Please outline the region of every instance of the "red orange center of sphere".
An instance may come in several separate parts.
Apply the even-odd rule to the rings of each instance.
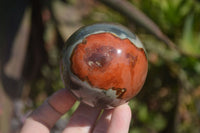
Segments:
[[[83,81],[87,81],[92,87],[99,88],[105,90],[111,89],[115,90],[119,98],[125,99],[129,99],[136,95],[139,91],[143,85],[147,74],[148,64],[146,56],[143,48],[138,48],[128,39],[122,39],[110,33],[99,33],[90,35],[84,39],[81,43],[77,45],[73,52],[71,56],[71,68],[73,73]]]

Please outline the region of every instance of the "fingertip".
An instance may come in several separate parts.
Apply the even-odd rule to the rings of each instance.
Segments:
[[[76,101],[76,98],[68,91],[70,90],[68,90],[64,88],[65,89],[62,89],[53,94],[51,97],[49,97],[48,101],[51,106],[56,110],[62,114],[66,113],[73,105]]]
[[[86,133],[91,132],[92,129],[101,111],[102,110],[98,108],[94,108],[82,103],[80,103],[79,107],[77,109],[73,114],[68,123],[64,131],[62,132],[65,133],[77,133],[81,132],[82,133]]]
[[[72,107],[76,100],[74,96],[73,97],[69,91],[65,89],[62,89],[56,92],[51,96],[39,107],[34,111],[32,113],[26,121],[23,127],[25,129],[27,129],[32,123],[33,125],[32,127],[38,128],[42,127],[46,127],[47,129],[51,129],[59,118],[65,113]]]
[[[128,104],[125,104],[121,105],[115,108],[113,111],[111,122],[110,126],[108,130],[108,133],[118,132],[119,133],[128,133],[130,124],[131,118],[132,115],[131,110]]]
[[[124,114],[126,114],[127,118],[131,118],[132,114],[130,106],[129,107],[128,103],[121,105],[117,107],[116,108],[115,110],[118,114],[118,112]]]
[[[130,107],[128,104],[124,104],[122,105],[121,105],[115,108],[113,112],[114,117],[115,116],[118,116],[119,117],[121,121],[126,121],[127,123],[130,122],[132,114]]]

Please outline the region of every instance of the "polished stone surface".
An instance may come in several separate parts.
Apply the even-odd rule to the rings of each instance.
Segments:
[[[63,58],[61,62],[61,72],[66,88],[70,89],[73,94],[81,101],[85,103],[94,107],[99,106],[103,108],[108,108],[117,106],[126,102],[136,95],[142,87],[145,81],[147,74],[148,67],[148,63],[145,51],[143,47],[140,43],[136,45],[134,42],[137,43],[138,39],[134,34],[133,37],[135,38],[131,38],[125,36],[121,36],[113,33],[113,29],[111,32],[105,31],[104,33],[101,28],[101,32],[93,31],[95,33],[89,33],[89,30],[87,30],[88,34],[86,35],[77,42],[73,44],[69,43],[69,41],[64,51]],[[72,35],[73,38],[80,35],[81,31],[77,32],[79,33],[75,32],[76,36]],[[114,27],[115,29],[120,28],[121,31],[121,27]],[[137,41],[131,41],[135,39]]]

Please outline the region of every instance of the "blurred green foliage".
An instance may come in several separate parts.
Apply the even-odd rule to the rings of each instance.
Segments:
[[[96,22],[105,21],[121,23],[136,33],[144,44],[148,53],[149,65],[149,73],[145,84],[141,92],[136,97],[131,100],[129,104],[132,110],[133,116],[130,128],[130,133],[170,133],[174,132],[179,133],[199,133],[200,129],[200,59],[188,56],[188,57],[182,55],[176,51],[170,49],[162,42],[158,40],[153,36],[145,32],[143,28],[139,27],[119,13],[100,3],[94,1],[92,9],[80,20],[82,24],[90,24]],[[200,2],[196,0],[148,0],[144,1],[140,0],[128,0],[149,17],[161,28],[164,33],[168,35],[175,44],[184,51],[190,54],[200,54]],[[59,66],[60,50],[56,45],[48,51],[49,64],[44,66],[41,71],[41,77],[35,81],[32,85],[30,96],[34,104],[34,108],[41,104],[41,103],[46,97],[64,86],[63,85],[60,77]],[[78,103],[71,109],[71,111],[64,116],[64,119],[69,117],[77,107]],[[81,1],[74,0],[65,5],[76,6]],[[46,34],[51,34],[52,30],[48,31],[49,28],[52,28],[52,25],[46,25]],[[53,26],[54,31],[57,26]],[[51,19],[49,23],[53,23]]]

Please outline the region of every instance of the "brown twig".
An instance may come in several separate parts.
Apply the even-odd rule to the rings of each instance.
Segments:
[[[172,49],[177,51],[181,54],[185,56],[188,56],[200,59],[200,55],[195,55],[188,53],[185,52],[181,50],[168,38],[154,22],[142,12],[139,10],[132,4],[125,0],[99,0],[99,1],[117,11],[128,18],[129,19],[147,30],[149,32],[155,36],[160,40],[164,42],[166,44]]]

